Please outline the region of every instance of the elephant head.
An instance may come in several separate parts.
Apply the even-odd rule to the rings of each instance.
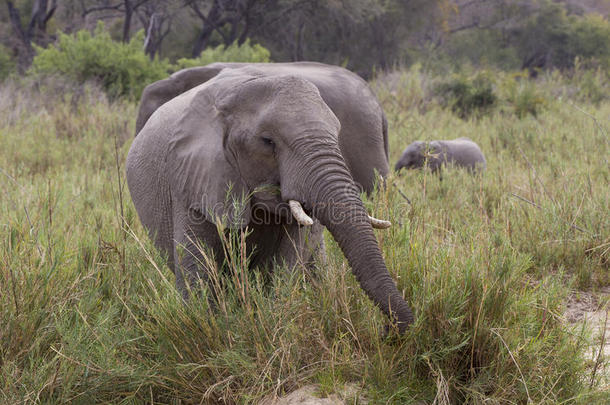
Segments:
[[[163,105],[148,121],[134,142],[143,142],[149,127],[166,128],[159,136],[168,138],[168,150],[163,159],[167,164],[166,174],[174,198],[187,210],[197,209],[212,223],[220,217],[228,218],[233,226],[244,226],[251,222],[255,206],[285,216],[288,222],[292,216],[304,226],[310,222],[310,215],[315,217],[330,231],[345,255],[352,270],[364,291],[385,314],[396,321],[401,333],[413,320],[412,312],[400,294],[386,267],[368,216],[339,147],[338,140],[340,122],[321,97],[317,87],[307,80],[294,76],[266,76],[255,68],[247,67],[242,69],[228,70]],[[226,199],[227,194],[237,200],[249,195],[246,208],[238,210]]]
[[[431,142],[416,141],[407,146],[407,147],[403,152],[399,160],[395,166],[395,171],[399,172],[402,168],[411,169],[421,168],[425,166],[429,168],[433,171],[439,170],[443,160],[441,155],[442,151],[439,145],[435,141]]]

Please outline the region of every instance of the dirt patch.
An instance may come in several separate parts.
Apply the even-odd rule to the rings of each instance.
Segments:
[[[567,321],[575,326],[584,324],[591,332],[591,338],[590,345],[586,353],[587,358],[590,360],[592,373],[596,367],[596,376],[600,376],[602,386],[606,387],[610,387],[610,292],[610,287],[605,287],[596,293],[579,291],[572,294],[568,299],[566,310],[564,316]]]
[[[369,403],[360,395],[360,390],[356,385],[348,384],[338,393],[334,393],[327,396],[320,394],[320,387],[317,385],[307,385],[281,398],[269,397],[263,400],[259,405],[341,405],[354,403],[361,404],[365,404]]]

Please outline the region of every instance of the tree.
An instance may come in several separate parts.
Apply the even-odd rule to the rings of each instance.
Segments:
[[[22,19],[20,10],[16,7],[13,1],[6,0],[10,21],[13,31],[21,43],[21,50],[18,56],[20,69],[26,69],[31,63],[34,53],[32,42],[42,45],[48,40],[46,30],[47,24],[54,14],[57,7],[57,0],[34,0],[31,11],[31,16],[27,25],[22,25]]]
[[[187,0],[187,4],[190,8],[195,16],[200,20],[201,29],[193,45],[192,52],[192,56],[196,57],[208,46],[213,34],[216,33],[222,38],[222,41],[227,47],[236,41],[241,45],[246,39],[251,27],[255,14],[261,14],[270,2],[266,2],[263,0]]]
[[[137,11],[138,18],[141,24],[145,29],[145,38],[143,47],[146,54],[152,59],[160,52],[162,42],[170,32],[175,12],[179,7],[171,1],[159,0],[154,0],[146,3],[139,7]]]
[[[104,11],[111,11],[123,14],[122,41],[125,42],[129,42],[130,38],[131,26],[134,13],[142,6],[151,0],[118,0],[115,2],[108,0],[97,0],[93,2],[93,4],[87,7],[84,1],[81,1],[82,9],[82,16],[84,17],[92,13],[98,13]]]
[[[344,65],[367,77],[375,67],[385,69],[397,63],[403,62],[408,41],[419,28],[437,22],[428,16],[434,14],[442,0],[354,0],[350,1],[304,0],[270,0],[265,3],[267,8],[263,23],[258,23],[250,32],[251,37],[259,40],[272,51],[274,59],[303,60],[315,60]]]

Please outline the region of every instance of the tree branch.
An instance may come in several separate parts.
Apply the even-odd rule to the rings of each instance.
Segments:
[[[57,4],[57,0],[52,0],[51,7],[47,14],[43,20],[44,25],[46,26],[47,23],[54,14],[55,10],[56,12]]]
[[[123,7],[123,3],[119,3],[115,5],[103,6],[98,6],[92,7],[88,9],[84,9],[81,15],[84,17],[91,13],[99,11],[110,10],[122,11],[121,8]]]

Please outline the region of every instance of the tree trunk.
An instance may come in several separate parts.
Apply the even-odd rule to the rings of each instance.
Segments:
[[[242,45],[246,40],[250,29],[250,18],[249,14],[246,14],[244,20],[244,25],[241,33],[239,36],[238,41],[238,45]]]
[[[13,1],[6,1],[11,25],[16,35],[23,46],[23,52],[19,52],[19,66],[20,70],[24,70],[30,65],[34,55],[34,51],[32,46],[32,42],[40,44],[45,44],[46,25],[55,12],[57,5],[57,0],[52,0],[50,7],[49,6],[48,0],[37,0],[33,3],[31,17],[27,29],[22,25],[20,12],[14,5]]]
[[[197,37],[193,46],[192,57],[196,59],[207,46],[210,38],[213,32],[218,28],[218,24],[220,20],[221,15],[218,3],[219,2],[215,1],[214,2],[211,9],[205,18],[198,9],[195,9],[197,14],[199,15],[202,21],[202,31]]]
[[[304,34],[305,22],[304,20],[301,20],[299,24],[297,35],[296,54],[296,58],[293,60],[298,61],[304,60],[303,41]]]
[[[153,13],[150,18],[147,29],[144,43],[143,47],[145,52],[151,60],[153,60],[156,52],[157,51],[156,46],[156,42],[154,37],[157,30],[157,20],[159,19],[156,13]]]
[[[207,46],[212,33],[213,33],[214,29],[209,27],[205,27],[202,31],[198,36],[193,47],[192,55],[193,59],[199,57],[202,52]]]
[[[14,7],[13,1],[7,1],[7,5],[12,28],[16,35],[19,39],[23,46],[24,52],[19,52],[18,59],[19,57],[19,67],[22,69],[30,65],[33,57],[33,49],[31,43],[31,38],[28,32],[22,28],[21,17],[18,9]]]
[[[124,0],[125,9],[124,18],[122,40],[124,43],[129,42],[130,38],[130,34],[131,22],[133,14],[133,6],[130,0]]]

